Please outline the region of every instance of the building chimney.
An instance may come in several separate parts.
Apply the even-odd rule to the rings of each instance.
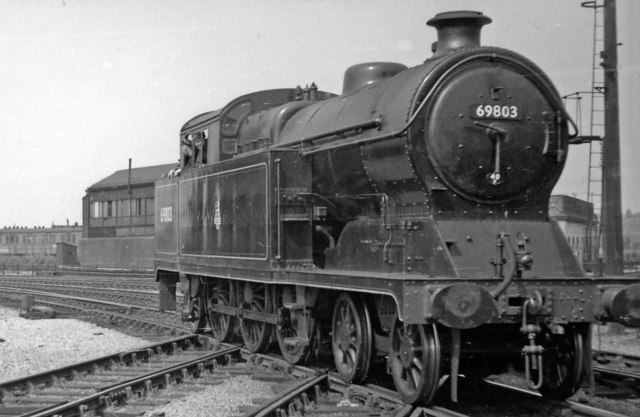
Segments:
[[[427,25],[435,27],[437,30],[438,41],[434,56],[444,55],[460,48],[480,47],[480,35],[482,26],[489,24],[492,20],[481,12],[471,11],[453,11],[436,14],[436,16],[427,21]]]

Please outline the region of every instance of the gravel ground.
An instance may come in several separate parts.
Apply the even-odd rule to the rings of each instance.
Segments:
[[[51,319],[29,320],[20,318],[17,311],[0,307],[0,383],[32,374],[94,358],[149,345],[149,341],[132,337],[88,323],[72,319]],[[178,416],[212,416],[229,417],[239,415],[238,407],[251,405],[254,398],[271,398],[273,394],[269,384],[259,381],[255,381],[245,376],[231,378],[218,385],[207,387],[200,391],[158,409],[148,415],[171,417]]]
[[[149,345],[149,341],[125,335],[112,330],[102,328],[92,324],[72,319],[51,319],[29,320],[20,318],[17,311],[0,307],[0,382],[7,381],[86,360],[141,347]]]
[[[229,417],[240,415],[239,406],[252,406],[252,399],[261,398],[270,398],[274,395],[269,384],[260,381],[256,381],[247,376],[236,376],[228,379],[221,384],[208,387],[202,391],[193,394],[183,399],[173,401],[168,405],[160,407],[145,414],[146,417],[162,416],[167,417],[185,416],[194,417],[208,417],[212,416]]]
[[[616,352],[640,356],[640,329],[630,328],[623,328],[622,333],[611,337],[608,327],[606,326],[597,326],[592,333],[592,346],[594,350],[599,350]]]

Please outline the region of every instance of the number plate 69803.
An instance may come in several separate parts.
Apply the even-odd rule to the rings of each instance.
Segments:
[[[520,113],[520,108],[516,105],[485,104],[473,104],[470,108],[470,117],[476,119],[502,119],[517,120],[521,118]]]

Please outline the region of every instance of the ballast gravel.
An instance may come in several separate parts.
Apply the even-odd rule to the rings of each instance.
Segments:
[[[31,320],[20,318],[16,310],[0,307],[0,384],[22,377],[90,359],[142,347],[151,342],[74,319],[47,319]],[[219,385],[201,387],[194,393],[147,413],[148,416],[162,416],[166,417],[185,416],[193,417],[204,416],[230,417],[239,415],[239,407],[252,406],[252,399],[273,397],[273,393],[269,384],[243,376],[231,376]]]
[[[150,344],[149,341],[129,336],[88,323],[72,319],[48,319],[30,320],[19,317],[18,312],[12,309],[0,308],[0,383],[86,360],[137,348]]]
[[[248,407],[253,405],[253,399],[259,398],[263,399],[270,398],[274,395],[269,384],[251,379],[248,375],[231,377],[220,384],[208,387],[201,391],[190,395],[182,399],[172,401],[171,403],[146,413],[144,417],[156,417],[160,416],[167,417],[187,416],[192,417],[209,417],[213,416],[228,417],[238,416],[240,407]]]

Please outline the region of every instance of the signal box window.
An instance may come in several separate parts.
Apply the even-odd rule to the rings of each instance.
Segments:
[[[100,218],[102,215],[102,209],[101,202],[93,202],[92,204],[91,202],[91,207],[90,212],[91,218]]]

